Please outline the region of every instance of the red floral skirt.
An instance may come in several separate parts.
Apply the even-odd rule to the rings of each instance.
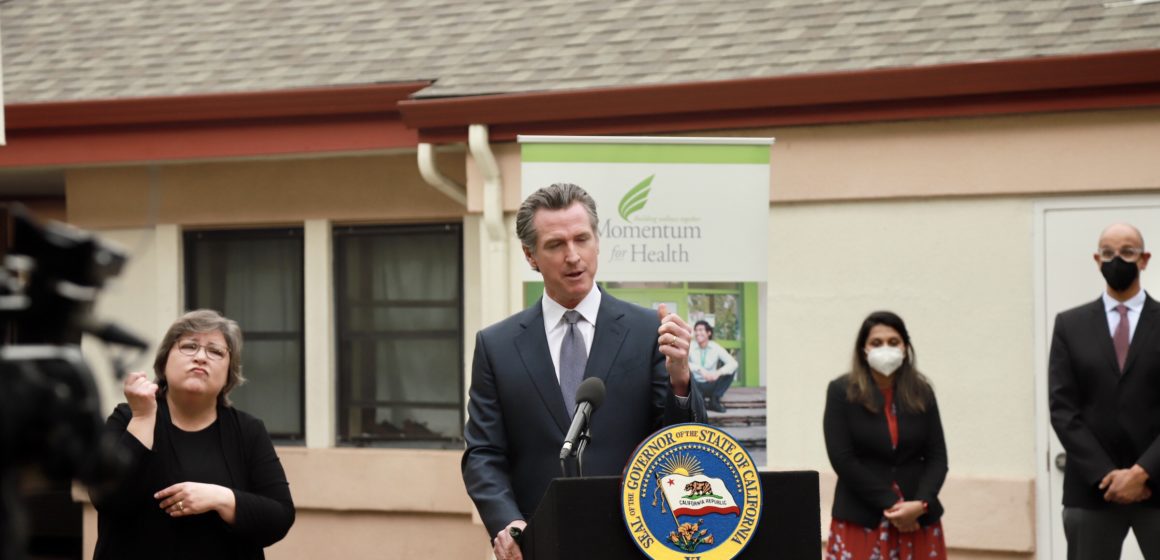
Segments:
[[[869,528],[845,521],[835,519],[831,521],[830,532],[824,555],[825,560],[946,560],[947,556],[941,521],[908,533],[901,532],[884,518],[877,528]]]

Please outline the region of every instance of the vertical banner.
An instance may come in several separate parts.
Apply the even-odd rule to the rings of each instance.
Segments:
[[[704,332],[689,357],[702,393],[716,392],[711,401],[710,422],[719,425],[748,448],[758,464],[765,464],[765,374],[763,365],[765,289],[768,271],[768,238],[771,138],[594,137],[520,136],[522,159],[522,197],[552,183],[574,183],[585,189],[596,201],[599,217],[598,232],[600,251],[596,279],[605,290],[621,299],[654,309],[662,303]],[[531,304],[542,295],[541,277],[529,268],[525,273],[525,303]]]
[[[767,275],[766,257],[768,238],[769,165],[772,139],[718,138],[562,137],[521,136],[523,196],[551,183],[568,182],[580,185],[595,198],[600,215],[599,232],[601,249],[598,280],[627,281],[765,282]],[[529,270],[525,280],[535,280],[539,276]]]

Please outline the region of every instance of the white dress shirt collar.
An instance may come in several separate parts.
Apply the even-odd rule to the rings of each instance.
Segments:
[[[1102,294],[1102,298],[1106,312],[1111,313],[1116,307],[1122,303],[1129,309],[1129,312],[1137,315],[1142,312],[1146,296],[1145,290],[1141,289],[1138,293],[1127,301],[1121,302],[1109,295],[1106,290]]]
[[[563,321],[563,316],[567,309],[557,302],[551,299],[546,292],[541,300],[545,334],[554,370],[559,380],[560,362],[560,346],[568,330],[567,323]],[[594,285],[588,295],[574,308],[584,319],[577,322],[576,327],[584,341],[586,351],[590,355],[594,336],[596,322],[602,295],[598,288]]]
[[[594,326],[596,322],[601,300],[601,292],[594,282],[592,289],[574,309],[579,312],[583,319]],[[554,300],[545,292],[542,300],[542,307],[545,329],[549,331],[556,327],[562,319],[564,314],[568,309]]]

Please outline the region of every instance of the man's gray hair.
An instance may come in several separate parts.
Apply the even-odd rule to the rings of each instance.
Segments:
[[[584,206],[588,214],[593,235],[598,235],[598,218],[595,201],[586,191],[577,185],[569,183],[556,183],[546,187],[542,188],[529,195],[522,203],[516,214],[516,231],[523,247],[534,253],[538,239],[538,234],[533,224],[533,219],[537,211],[542,209],[551,210],[563,210],[578,202]]]

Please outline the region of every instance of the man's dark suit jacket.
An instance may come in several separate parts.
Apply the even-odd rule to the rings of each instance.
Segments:
[[[465,485],[492,537],[513,520],[531,518],[551,479],[560,476],[559,452],[570,424],[546,338],[540,301],[527,309],[481,331],[476,337],[468,420],[464,432],[467,446],[461,464]],[[635,447],[647,436],[664,425],[693,421],[705,421],[703,400],[691,382],[688,408],[680,408],[671,389],[664,356],[658,349],[658,321],[655,312],[616,299],[603,291],[584,377],[602,377],[607,396],[592,418],[591,439],[583,458],[584,475],[620,475]]]
[[[1138,464],[1149,473],[1153,496],[1144,504],[1160,508],[1160,486],[1156,482],[1160,474],[1160,304],[1147,296],[1131,342],[1123,373],[1119,369],[1102,299],[1062,312],[1056,317],[1049,361],[1049,381],[1051,422],[1067,454],[1062,505],[1071,507],[1104,508],[1113,505],[1104,500],[1098,484],[1110,471]]]
[[[897,449],[893,447],[886,417],[882,409],[884,396],[875,389],[879,412],[870,412],[862,404],[850,402],[846,396],[848,378],[845,374],[829,383],[823,425],[827,454],[838,476],[831,517],[871,528],[878,527],[884,512],[899,500],[891,485],[896,481],[906,500],[927,501],[928,512],[919,518],[919,524],[926,526],[939,520],[944,510],[938,497],[947,473],[947,455],[943,430],[936,400],[932,397],[926,411],[922,413],[910,413],[898,408],[898,427],[899,437]]]

